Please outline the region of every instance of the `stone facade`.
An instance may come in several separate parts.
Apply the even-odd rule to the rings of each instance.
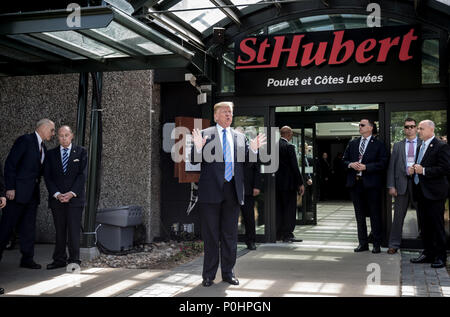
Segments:
[[[99,208],[106,208],[129,205],[141,205],[144,209],[145,240],[149,242],[159,235],[160,198],[160,173],[159,166],[160,144],[160,132],[159,115],[160,111],[159,90],[153,83],[153,71],[119,72],[104,73],[102,98],[103,134],[102,176]],[[0,77],[0,107],[2,120],[0,126],[0,159],[3,164],[14,141],[20,135],[34,131],[36,121],[46,116],[55,122],[57,128],[63,124],[69,124],[75,131],[76,125],[78,86],[79,74],[56,75],[17,77]],[[47,192],[44,182],[41,182],[41,203],[38,210],[37,225],[37,242],[54,242],[54,229],[52,216],[47,206]],[[88,110],[86,128],[86,148],[89,144],[90,111]],[[55,147],[58,143],[56,138],[46,144],[48,149]],[[91,88],[88,99],[89,110],[91,102]],[[90,86],[93,81],[90,76]]]

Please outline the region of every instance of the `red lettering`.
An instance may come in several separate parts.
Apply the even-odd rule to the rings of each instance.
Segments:
[[[377,41],[373,39],[369,39],[364,41],[360,44],[356,50],[355,57],[356,61],[361,64],[363,64],[369,61],[373,58],[373,55],[368,56],[370,57],[365,57],[364,53],[371,51],[376,45]]]
[[[305,35],[294,35],[293,37],[292,44],[290,48],[283,48],[283,44],[284,42],[285,36],[274,36],[275,41],[275,45],[270,66],[273,67],[277,67],[279,64],[279,60],[282,52],[289,52],[288,60],[286,64],[287,67],[293,67],[298,66],[296,60],[301,40]]]
[[[409,55],[409,51],[411,44],[412,41],[417,40],[418,37],[413,35],[414,31],[413,27],[407,34],[403,36],[403,40],[401,46],[399,55],[399,59],[402,61],[405,61],[413,58],[414,57]]]
[[[347,40],[346,42],[342,43],[343,36],[344,34],[344,30],[340,31],[338,31],[334,32],[335,37],[334,38],[332,49],[330,54],[329,63],[330,65],[339,64],[345,63],[352,55],[354,50],[354,42],[351,40]],[[345,48],[345,53],[343,57],[340,61],[337,60],[338,56],[342,49],[343,48]]]
[[[389,37],[387,38],[379,41],[379,42],[381,45],[381,47],[378,55],[377,62],[385,62],[389,51],[392,46],[398,45],[400,37],[395,37],[391,42],[391,38]]]
[[[255,46],[256,42],[256,38],[248,38],[241,41],[240,45],[240,49],[242,53],[243,53],[250,57],[249,58],[248,60],[243,60],[241,57],[241,55],[238,56],[238,58],[237,62],[240,64],[246,64],[250,63],[255,60],[256,55],[256,51],[252,48],[248,46],[247,45],[248,40],[249,41],[253,43]]]
[[[258,63],[262,63],[266,61],[267,59],[264,58],[266,48],[269,48],[270,46],[270,44],[268,44],[268,39],[266,38],[260,45],[259,51],[258,52],[257,61]]]
[[[317,66],[327,61],[326,60],[325,58],[324,58],[328,42],[320,42],[317,50],[315,55],[311,58],[312,49],[313,47],[313,43],[309,43],[305,45],[303,45],[304,51],[303,56],[302,54],[301,65],[302,67],[306,66],[310,64],[314,61],[316,66]]]

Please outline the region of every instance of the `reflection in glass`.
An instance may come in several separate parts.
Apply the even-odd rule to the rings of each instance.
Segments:
[[[128,55],[117,51],[111,48],[74,31],[60,31],[56,32],[43,32],[42,35],[48,36],[66,44],[72,46],[76,46],[86,51],[101,57],[109,58],[116,57],[127,57]]]
[[[208,28],[226,17],[226,16],[221,10],[217,9],[207,9],[205,10],[199,10],[178,12],[174,12],[174,14],[197,30],[201,32],[205,31]],[[213,7],[212,3],[208,0],[183,0],[169,9],[176,10],[191,9],[202,8],[206,8]]]
[[[276,107],[276,112],[296,112],[305,111],[309,112],[314,111],[338,111],[361,110],[378,110],[379,106],[378,104],[348,104],[346,105],[321,105],[299,106],[288,106]]]
[[[423,40],[422,53],[422,84],[432,84],[439,83],[439,41],[440,40],[436,39]]]
[[[242,133],[246,135],[247,139],[252,139],[260,132],[264,132],[264,116],[233,116],[233,127]],[[265,235],[265,230],[264,211],[265,195],[264,186],[260,186],[262,187],[259,195],[255,197],[255,203],[254,210],[256,230],[256,235]],[[239,218],[238,227],[238,234],[245,234],[245,228],[243,219],[242,214]],[[262,182],[263,180],[262,175],[260,175]]]

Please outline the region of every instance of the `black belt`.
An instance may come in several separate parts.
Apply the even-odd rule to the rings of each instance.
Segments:
[[[356,181],[362,181],[362,176],[356,175]]]

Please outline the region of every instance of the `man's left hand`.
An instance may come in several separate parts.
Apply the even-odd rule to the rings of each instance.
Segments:
[[[260,147],[268,143],[265,141],[267,140],[266,135],[263,133],[259,133],[257,137],[254,139],[250,141],[250,147],[253,151],[257,151]]]
[[[253,196],[258,196],[260,193],[260,189],[254,188],[253,191]]]

